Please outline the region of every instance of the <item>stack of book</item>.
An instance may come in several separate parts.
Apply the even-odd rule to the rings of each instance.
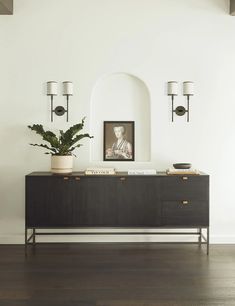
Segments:
[[[113,168],[87,168],[85,171],[85,175],[115,175],[116,173],[115,169]]]
[[[128,170],[128,175],[156,175],[157,173],[158,172],[154,169],[148,169],[146,170]]]
[[[185,169],[180,169],[170,168],[166,171],[168,175],[182,175],[180,174],[185,175],[199,175],[200,173],[197,169],[193,168]]]

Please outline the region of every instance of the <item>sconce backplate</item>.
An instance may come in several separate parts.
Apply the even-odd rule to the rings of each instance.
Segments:
[[[186,111],[187,112],[184,106],[179,106],[175,109],[175,113],[179,116],[181,116],[185,115]]]
[[[66,111],[64,107],[62,106],[57,106],[54,111],[57,116],[63,116],[64,115]]]

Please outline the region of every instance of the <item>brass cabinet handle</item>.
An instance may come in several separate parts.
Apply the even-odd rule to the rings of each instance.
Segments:
[[[80,181],[82,179],[79,177],[75,177],[76,182],[77,181]]]
[[[188,202],[190,201],[184,200],[182,202],[183,205],[188,205],[190,203]]]
[[[120,177],[120,181],[125,181],[127,179],[124,177]]]
[[[187,180],[190,179],[186,176],[183,176],[182,179],[183,180]]]
[[[69,178],[67,177],[62,178],[65,180],[69,180]]]

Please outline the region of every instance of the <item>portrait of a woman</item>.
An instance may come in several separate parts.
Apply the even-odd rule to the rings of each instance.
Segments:
[[[104,160],[129,161],[134,160],[134,122],[109,122],[105,121],[104,124]]]

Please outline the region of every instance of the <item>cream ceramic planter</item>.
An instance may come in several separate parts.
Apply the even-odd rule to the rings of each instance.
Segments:
[[[52,155],[51,158],[51,172],[57,174],[67,174],[72,172],[73,168],[73,156],[64,156]]]

